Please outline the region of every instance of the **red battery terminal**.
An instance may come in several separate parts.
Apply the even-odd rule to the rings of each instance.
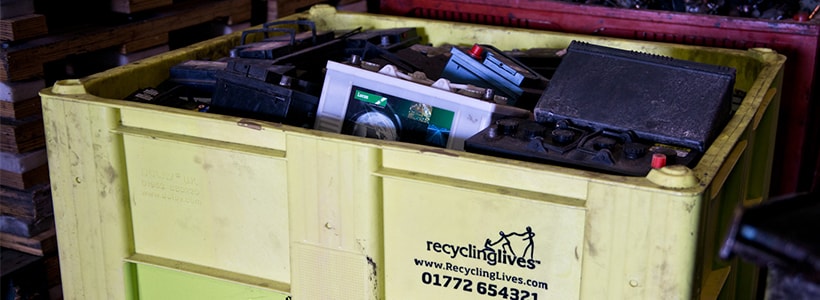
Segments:
[[[482,60],[483,58],[484,53],[484,49],[479,45],[478,44],[474,44],[470,50],[468,54],[472,57],[478,60]]]
[[[661,168],[665,166],[666,166],[666,164],[667,158],[665,154],[661,153],[655,153],[652,155],[651,166],[654,170],[655,169]]]

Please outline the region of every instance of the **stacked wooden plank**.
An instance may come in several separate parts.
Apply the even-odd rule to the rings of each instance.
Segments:
[[[56,253],[56,239],[50,190],[44,132],[40,102],[38,91],[46,86],[42,78],[30,78],[25,80],[13,81],[0,81],[0,246],[33,255],[40,256],[51,253]],[[44,15],[35,13],[33,0],[4,0],[0,5],[0,35],[4,48],[11,44],[46,36],[48,32]]]
[[[21,40],[46,35],[48,31],[44,15],[35,13],[33,0],[5,0],[0,3],[0,40],[9,41]]]
[[[39,91],[59,80],[86,76],[170,50],[248,27],[251,14],[251,0],[95,0],[63,1],[3,0],[0,4],[0,108],[0,245],[3,249],[3,289],[3,298],[24,297],[33,293],[46,293],[60,295],[56,232],[48,171],[48,161]],[[9,271],[18,267],[35,272],[18,272],[13,277]],[[42,272],[46,274],[47,286],[23,284],[43,282]],[[32,266],[12,266],[18,263]]]
[[[3,249],[2,261],[3,299],[49,294],[51,299],[61,299],[56,233],[48,170],[48,163],[39,91],[59,80],[82,77],[196,42],[248,27],[251,13],[251,0],[212,0],[190,1],[154,0],[84,0],[80,2],[44,1],[36,3],[32,0],[1,0],[0,5],[0,106],[0,245]],[[27,272],[11,272],[19,268]]]
[[[156,8],[164,7],[173,4],[174,0],[110,0],[112,11],[129,14]]]
[[[48,173],[47,154],[38,91],[46,86],[41,78],[15,82],[0,82],[0,246],[13,249],[30,254],[40,256],[56,251],[56,236],[54,230],[53,214]]]
[[[46,73],[44,68],[46,64],[73,57],[75,55],[113,49],[125,54],[160,46],[169,43],[168,35],[177,30],[217,20],[221,20],[229,25],[245,23],[250,17],[250,0],[205,0],[201,1],[187,1],[156,9],[144,11],[127,17],[115,14],[101,19],[114,24],[83,24],[80,29],[50,34],[46,37],[7,44],[0,54],[0,81],[16,81],[41,76]]]
[[[212,0],[190,1],[154,0],[83,0],[84,3],[53,1],[36,2],[32,0],[3,0],[0,4],[0,128],[0,246],[39,256],[47,255],[56,251],[56,239],[49,181],[47,155],[39,91],[59,80],[86,76],[170,50],[172,46],[178,47],[246,28],[251,15],[251,0]],[[198,40],[189,38],[197,33]]]

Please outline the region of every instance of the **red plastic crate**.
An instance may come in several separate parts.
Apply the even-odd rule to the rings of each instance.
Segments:
[[[567,2],[540,0],[501,1],[479,0],[456,0],[446,1],[424,0],[380,0],[379,13],[384,14],[473,23],[537,29],[573,33],[684,44],[740,49],[759,47],[771,48],[787,56],[783,86],[780,116],[777,135],[770,192],[773,196],[815,189],[818,185],[820,165],[820,142],[817,137],[820,132],[818,94],[817,81],[819,39],[820,35],[820,16],[806,23],[789,20],[780,21],[652,10],[642,10],[578,4]]]

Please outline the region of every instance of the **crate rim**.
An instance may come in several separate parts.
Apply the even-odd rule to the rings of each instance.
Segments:
[[[746,99],[766,100],[761,97],[769,91],[769,87],[763,87],[760,81],[766,78],[774,78],[777,73],[782,72],[786,57],[770,48],[754,48],[743,50],[648,41],[640,41],[641,44],[655,44],[668,47],[707,50],[714,52],[730,54],[755,59],[763,66],[737,111],[758,108],[754,113],[740,114],[742,119],[732,117],[717,138],[735,141],[732,145],[712,146],[706,151],[697,166],[690,169],[695,177],[697,185],[683,188],[665,187],[651,182],[644,177],[633,177],[607,174],[553,165],[521,162],[516,160],[483,155],[472,153],[397,142],[375,140],[324,132],[260,120],[251,120],[268,129],[281,131],[285,129],[293,134],[317,136],[347,143],[364,144],[374,147],[392,150],[417,152],[427,155],[440,155],[465,157],[477,161],[491,162],[500,166],[513,166],[531,169],[548,170],[569,178],[583,178],[591,182],[602,182],[613,185],[624,185],[645,190],[662,190],[666,193],[673,193],[682,196],[697,196],[706,192],[715,178],[724,161],[731,155],[741,136],[748,126],[753,126],[752,119],[765,110],[770,103],[751,103]],[[132,108],[143,111],[159,110],[181,116],[206,118],[237,123],[245,118],[186,111],[182,109],[161,107],[124,100],[99,97],[85,87],[104,86],[100,83],[122,74],[145,68],[157,70],[156,65],[166,65],[170,67],[171,62],[181,62],[191,51],[211,52],[214,46],[229,43],[237,44],[242,32],[233,32],[228,34],[87,76],[82,78],[61,80],[41,90],[39,95],[58,96],[70,96],[72,102],[92,102],[119,109]],[[378,15],[381,19],[390,20],[412,20],[432,26],[492,27],[496,29],[509,29],[536,34],[553,34],[572,36],[584,36],[579,34],[557,33],[543,30],[492,26],[419,18],[384,15]],[[334,7],[324,4],[313,5],[310,10],[285,17],[279,20],[320,18],[324,16],[345,17],[375,15],[370,13],[339,11]],[[635,42],[628,39],[596,36],[596,39]],[[251,28],[261,28],[261,24]],[[727,136],[726,130],[731,130]]]

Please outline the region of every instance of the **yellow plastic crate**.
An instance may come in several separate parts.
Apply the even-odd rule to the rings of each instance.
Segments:
[[[523,162],[446,149],[348,136],[260,121],[117,100],[142,87],[156,85],[167,78],[169,67],[189,59],[218,59],[240,42],[238,32],[79,79],[61,81],[41,92],[65,299],[241,299],[258,297],[272,299],[628,299],[752,298],[757,280],[757,269],[735,261],[722,261],[716,256],[735,206],[766,201],[785,57],[768,49],[734,50],[627,40],[338,11],[322,4],[307,12],[286,17],[313,19],[319,30],[418,27],[431,45],[489,43],[501,49],[545,47],[560,49],[574,40],[737,68],[736,88],[748,93],[734,116],[694,169],[667,167],[644,177],[625,177],[550,165]]]

